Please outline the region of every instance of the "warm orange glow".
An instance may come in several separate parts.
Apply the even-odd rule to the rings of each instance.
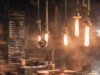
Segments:
[[[39,42],[41,40],[41,36],[39,34],[38,39]]]
[[[46,33],[45,36],[45,41],[48,42],[48,33]]]
[[[20,62],[21,60],[21,65],[25,66],[26,62],[25,59],[21,59]]]
[[[64,45],[67,46],[68,44],[68,38],[67,34],[64,34]]]
[[[89,33],[90,29],[89,26],[85,26],[85,40],[84,44],[85,46],[89,46],[89,35],[90,31]]]
[[[79,36],[79,19],[76,19],[75,22],[75,36]]]

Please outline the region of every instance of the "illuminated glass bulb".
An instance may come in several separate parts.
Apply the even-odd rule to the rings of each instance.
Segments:
[[[85,46],[89,46],[89,38],[90,30],[89,26],[85,26],[85,35],[84,44]]]
[[[75,36],[79,36],[80,32],[79,34],[79,19],[83,18],[80,16],[78,10],[75,17],[74,15],[73,17],[75,20],[75,33],[74,31]]]
[[[45,41],[48,42],[48,33],[46,33],[45,36]]]
[[[76,19],[75,22],[75,36],[79,36],[79,19]]]
[[[68,35],[66,34],[64,34],[64,45],[67,46],[68,44]]]
[[[41,36],[39,34],[38,39],[39,42],[41,40]]]

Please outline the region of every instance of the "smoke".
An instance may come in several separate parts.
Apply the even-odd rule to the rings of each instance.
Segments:
[[[82,71],[84,68],[84,66],[87,66],[87,69],[96,70],[100,70],[99,68],[100,66],[99,62],[100,58],[99,57],[100,53],[99,49],[100,49],[99,45],[100,47],[99,41],[96,36],[96,33],[94,32],[94,28],[95,27],[91,26],[90,37],[90,43],[89,47],[84,47],[84,26],[81,24],[80,30],[81,34],[80,32],[80,37],[77,37],[79,38],[73,36],[72,34],[75,32],[72,31],[69,35],[69,44],[66,48],[63,43],[64,27],[64,15],[62,15],[64,11],[61,10],[63,10],[62,7],[57,7],[53,8],[50,8],[49,10],[50,12],[48,13],[53,13],[53,15],[50,15],[49,20],[49,31],[50,31],[49,35],[49,39],[48,48],[52,49],[53,47],[55,51],[55,60],[56,66],[64,66],[69,69],[77,70],[78,71]],[[33,34],[33,38],[29,37],[27,38],[31,40],[29,41],[32,41],[31,39],[35,40],[37,39],[36,37],[38,36],[34,35]],[[72,19],[68,19],[70,22],[68,24],[71,24],[71,25],[69,25],[70,29],[69,27],[70,30],[72,25],[72,21]],[[68,18],[70,14],[70,18],[73,10],[70,10],[71,11],[67,11],[70,12],[68,16]],[[33,41],[34,42],[36,43],[36,41]],[[73,7],[69,8],[71,9]],[[33,4],[34,6],[34,1]],[[35,30],[34,31],[35,33]]]
[[[95,31],[93,26],[90,26],[90,43],[89,47],[85,47],[84,44],[84,26],[82,26],[81,30],[81,34],[80,32],[81,36],[79,37],[74,37],[74,36],[70,34],[69,37],[69,45],[66,47],[64,46],[63,41],[63,33],[61,33],[60,37],[59,35],[60,39],[58,37],[56,41],[56,42],[58,41],[61,43],[57,44],[56,44],[58,48],[56,48],[57,47],[53,45],[55,44],[52,45],[55,47],[55,51],[56,51],[55,54],[55,59],[57,66],[63,66],[63,65],[68,69],[70,69],[78,71],[83,71],[85,66],[85,69],[91,71],[89,70],[93,70],[93,66],[94,66],[96,65],[95,60],[96,62],[96,58],[100,57],[98,56],[100,53],[98,52],[99,48],[99,44],[97,42],[97,36],[95,32],[93,31]],[[56,32],[56,34],[59,34],[59,32]]]
[[[99,65],[100,61],[100,56],[99,58],[100,53],[100,49],[99,51],[100,47],[99,48],[100,44],[100,38],[99,40],[95,32],[93,31],[95,31],[94,26],[90,26],[90,43],[89,47],[85,47],[84,44],[84,26],[82,26],[81,30],[81,34],[80,32],[81,36],[79,37],[74,37],[74,36],[70,34],[69,37],[69,45],[66,47],[64,46],[63,41],[63,33],[58,33],[61,31],[56,32],[55,30],[55,34],[53,34],[51,35],[52,41],[50,43],[52,44],[51,48],[52,46],[55,50],[55,60],[56,66],[60,66],[59,67],[63,66],[67,68],[68,69],[70,69],[78,71],[83,71],[84,69],[84,67],[86,67],[85,69],[90,71],[94,70],[98,71],[100,66],[99,67],[100,63]],[[54,37],[54,35],[56,35],[57,34],[61,34],[56,37],[60,37],[58,38]],[[55,39],[53,41],[53,38],[57,38]],[[63,30],[63,26],[62,29],[60,30]],[[53,30],[53,27],[52,28]]]

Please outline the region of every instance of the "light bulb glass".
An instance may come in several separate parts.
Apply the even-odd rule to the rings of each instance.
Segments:
[[[45,41],[48,42],[48,33],[46,33],[45,36]]]
[[[85,46],[89,46],[89,40],[90,28],[89,26],[85,26],[85,35],[84,44]]]
[[[41,40],[41,36],[39,34],[38,39],[39,42]]]
[[[67,46],[68,44],[68,38],[67,34],[64,34],[64,45]]]
[[[79,36],[79,19],[75,19],[75,36]]]

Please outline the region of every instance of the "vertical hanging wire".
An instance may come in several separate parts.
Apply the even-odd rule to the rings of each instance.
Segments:
[[[38,1],[38,19],[40,19],[39,15],[40,17],[39,12],[40,12],[39,9],[40,11],[39,6],[39,0]]]
[[[79,4],[79,0],[77,0],[77,7]]]
[[[88,17],[90,14],[90,0],[88,0]]]
[[[40,14],[40,0],[38,0],[38,19],[37,23],[38,25],[39,35],[41,35],[41,25]]]
[[[65,28],[67,28],[67,25],[66,27],[67,23],[67,0],[65,0]]]
[[[76,5],[76,9],[75,16],[72,17],[75,19],[75,28],[74,33],[76,37],[80,35],[80,28],[79,21],[81,18],[79,11],[79,0],[77,0]]]
[[[45,41],[48,42],[48,0],[46,0],[46,13],[45,11],[46,15],[45,13],[46,18],[46,22],[45,26],[46,28]]]
[[[67,46],[68,44],[68,35],[67,22],[67,0],[65,0],[65,28],[64,41],[64,45]]]
[[[79,2],[81,1],[77,0],[77,4],[76,2],[77,6],[76,9],[79,15]]]
[[[80,16],[79,11],[79,0],[77,0],[76,5],[76,16]]]
[[[68,34],[67,22],[67,15],[68,17],[67,13],[68,15],[67,11],[68,13],[67,8],[67,0],[65,0],[65,32]]]
[[[46,31],[48,34],[48,0],[46,0],[46,25],[45,23],[46,27]]]
[[[82,0],[82,5],[86,4],[85,3],[85,2],[86,1]]]

